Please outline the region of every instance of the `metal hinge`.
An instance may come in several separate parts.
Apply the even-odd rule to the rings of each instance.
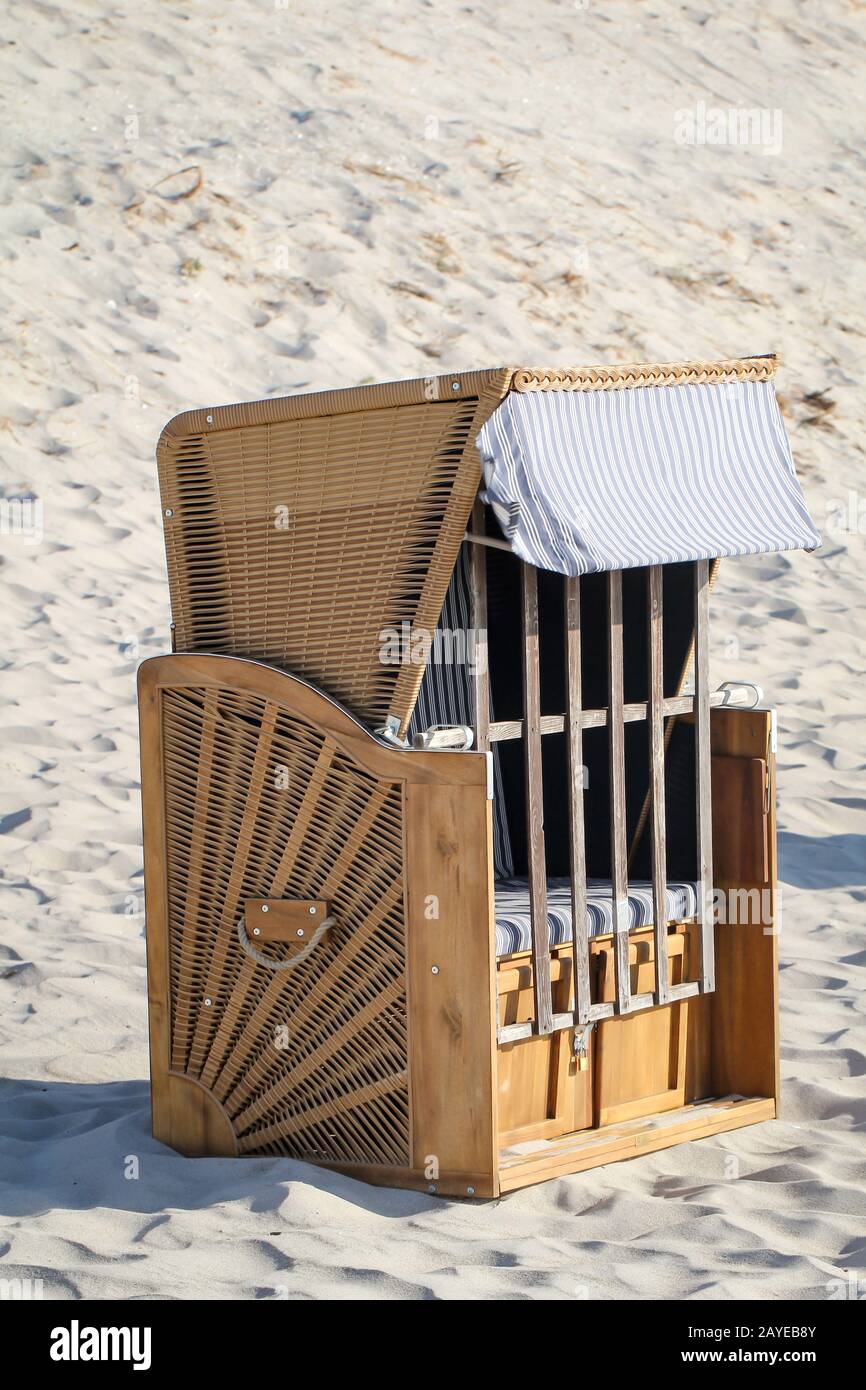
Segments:
[[[397,717],[389,715],[382,727],[374,731],[377,736],[391,745],[401,749],[409,749],[410,745],[408,741],[400,735],[400,722]]]

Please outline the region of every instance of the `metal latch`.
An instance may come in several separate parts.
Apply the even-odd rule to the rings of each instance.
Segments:
[[[406,750],[411,746],[408,741],[400,735],[400,720],[396,717],[390,714],[381,728],[375,730],[375,734],[384,741],[395,747]]]
[[[583,1026],[575,1027],[573,1037],[573,1053],[576,1059],[579,1071],[586,1071],[588,1067],[588,1047],[595,1024],[591,1022]]]

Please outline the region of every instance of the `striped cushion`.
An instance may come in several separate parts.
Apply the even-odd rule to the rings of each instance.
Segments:
[[[524,878],[512,878],[495,883],[496,956],[506,956],[531,949],[531,925],[528,880]],[[551,947],[572,941],[572,924],[570,881],[566,878],[552,878],[547,881],[549,934]],[[612,933],[614,919],[610,880],[588,879],[586,929],[590,937]],[[695,916],[697,911],[697,885],[691,881],[667,884],[667,921],[675,921]],[[645,881],[629,882],[628,907],[630,930],[653,924],[652,884]]]
[[[444,642],[441,649],[446,659],[436,661],[437,648],[435,643],[426,668],[409,728],[409,738],[435,724],[475,726],[471,673],[466,661],[449,661],[446,656],[453,651],[451,642]],[[468,567],[468,544],[461,547],[437,627],[448,634],[468,633],[470,626],[470,593]],[[498,748],[493,747],[494,794],[494,872],[497,877],[507,877],[513,874],[512,853],[505,808]]]
[[[584,391],[559,390],[509,394],[480,430],[478,439],[489,500],[516,554],[533,565],[572,576],[657,564],[818,546],[821,542],[806,508],[771,381],[724,383]]]

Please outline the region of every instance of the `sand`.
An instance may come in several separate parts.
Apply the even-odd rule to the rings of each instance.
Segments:
[[[2,208],[2,480],[5,499],[37,498],[41,517],[4,507],[0,603],[3,618],[0,1023],[0,1279],[38,1278],[45,1298],[818,1299],[866,1295],[864,908],[866,893],[864,489],[862,9],[844,0],[818,7],[773,0],[756,9],[667,3],[403,4],[140,3],[68,2],[14,7],[4,25]],[[167,650],[169,613],[153,450],[162,422],[187,407],[514,361],[541,365],[781,353],[779,385],[801,478],[825,543],[820,553],[726,563],[713,601],[715,679],[757,678],[779,710],[783,1120],[533,1188],[496,1203],[468,1204],[376,1189],[290,1161],[187,1161],[150,1138],[135,671],[139,660]],[[767,111],[764,144],[682,144],[676,137],[700,104]]]

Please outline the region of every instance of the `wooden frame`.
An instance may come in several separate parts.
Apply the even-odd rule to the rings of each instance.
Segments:
[[[551,1147],[550,1167],[538,1166],[540,1177],[562,1165],[568,1119],[583,1112],[587,1136],[568,1145],[568,1172],[590,1165],[596,1155],[679,1141],[691,1133],[765,1118],[776,1104],[778,1087],[767,1082],[767,1056],[778,1056],[777,1040],[768,1035],[760,1091],[753,1102],[707,1106],[660,1131],[653,1118],[698,1102],[712,1075],[701,1059],[718,1044],[712,1039],[720,1007],[698,999],[715,991],[711,722],[736,720],[709,690],[708,653],[709,564],[694,564],[694,695],[665,696],[663,677],[663,572],[660,566],[646,570],[646,608],[649,693],[645,703],[625,706],[623,694],[622,577],[611,573],[607,583],[608,705],[603,711],[582,708],[580,579],[564,579],[566,709],[562,715],[540,715],[537,584],[531,567],[521,563],[524,716],[487,726],[484,737],[491,742],[524,739],[532,947],[521,969],[530,983],[509,993],[504,983],[514,977],[513,961],[502,962],[497,971],[501,1004],[498,1029],[502,1138],[506,1150],[530,1143]],[[585,728],[607,727],[610,771],[612,889],[617,908],[613,920],[622,922],[628,870],[625,818],[623,726],[636,720],[646,720],[650,777],[648,804],[654,914],[650,959],[637,967],[635,943],[648,934],[616,930],[611,938],[590,941],[576,930],[568,946],[551,954],[547,938],[540,744],[544,734],[565,732],[569,767],[568,808],[573,922],[585,920],[586,874],[582,789],[582,733]],[[695,727],[695,783],[699,889],[697,917],[681,929],[667,921],[665,778],[666,720],[683,717]],[[509,1151],[499,1174],[504,1187],[538,1179],[532,1164]],[[774,964],[759,972],[758,990],[766,1002],[775,998]],[[653,1080],[663,1059],[677,1063],[672,1085]],[[568,1068],[559,1038],[573,1029],[575,1064]],[[484,583],[483,550],[477,544],[472,567],[473,584]],[[735,1009],[739,1026],[749,1027],[740,997],[734,1002],[728,985],[726,1007]],[[723,785],[717,812],[722,826],[731,822]],[[603,955],[609,964],[602,988],[592,970]],[[756,982],[739,983],[741,998],[756,998]],[[747,807],[747,827],[769,810]],[[639,1122],[639,1141],[621,1129],[623,1123]],[[476,515],[471,538],[483,539],[483,517]],[[597,1137],[609,1132],[616,1142],[611,1148]],[[742,1053],[733,1072],[743,1076]],[[736,1090],[727,1072],[724,1089]],[[730,855],[722,850],[721,869]]]
[[[590,1035],[587,1072],[573,1070],[564,1085],[559,1081],[559,1110],[526,1111],[522,1128],[504,1132],[498,1172],[502,1191],[775,1117],[779,1104],[778,940],[775,929],[775,764],[770,711],[714,708],[710,721],[713,788],[713,857],[716,889],[731,905],[728,921],[716,928],[716,988],[710,995],[675,994],[677,978],[693,973],[700,949],[699,922],[669,924],[666,942],[671,984],[667,1005],[600,1020]],[[533,1070],[520,1074],[527,1095],[543,1095],[546,1077],[550,1097],[563,1063],[553,1050],[554,1036],[499,1044],[500,1090],[508,1085],[522,1048]],[[531,994],[532,957],[530,952],[500,962],[497,969],[500,1016],[508,1016],[519,991]],[[639,993],[653,977],[658,934],[654,927],[631,933],[629,949],[632,992]],[[590,973],[594,997],[612,1002],[615,988],[612,943],[610,936],[589,941]],[[579,1108],[590,1075],[592,1091],[592,1119],[570,1132],[561,1121],[570,1101]],[[552,974],[555,988],[562,988],[563,968],[571,963],[570,946],[553,951]],[[666,1059],[673,1070],[666,1090],[659,1090],[658,1071]],[[606,961],[601,981],[592,963]]]
[[[524,718],[485,725],[484,742],[523,738],[525,748],[527,827],[535,1016],[498,1028],[499,1044],[574,1027],[582,1049],[585,1030],[603,1019],[674,1003],[714,989],[712,893],[712,835],[709,713],[723,698],[709,692],[708,655],[708,604],[710,577],[707,561],[694,563],[695,695],[665,698],[663,686],[663,572],[660,566],[647,568],[647,631],[649,662],[649,699],[626,707],[624,700],[622,574],[614,571],[607,576],[607,654],[608,706],[600,710],[583,710],[581,698],[580,580],[564,578],[566,713],[541,717],[540,695],[537,578],[532,566],[521,562]],[[667,926],[664,762],[666,716],[693,715],[696,741],[696,805],[699,859],[697,978],[670,984],[664,971],[657,972],[650,990],[632,993],[628,963],[628,851],[626,830],[624,729],[627,722],[646,720],[649,746],[652,878],[657,961],[664,959],[664,938]],[[593,1003],[590,997],[587,948],[581,933],[573,932],[572,954],[575,988],[573,1011],[554,1011],[548,964],[549,949],[543,823],[541,736],[565,731],[569,761],[568,804],[573,922],[582,922],[586,915],[586,871],[582,799],[582,730],[594,727],[608,728],[612,889],[614,905],[614,1000]],[[474,594],[484,582],[483,551],[475,544],[471,575]],[[482,517],[477,517],[475,540],[481,535]],[[475,597],[473,611],[483,602]]]
[[[545,863],[544,822],[541,751],[538,603],[536,572],[530,565],[523,565],[521,570],[523,626],[523,674],[525,725],[525,757],[530,909],[532,936],[533,984],[535,999],[535,1028],[540,1035],[553,1031],[553,1015],[549,960],[550,949],[547,912],[547,880]]]
[[[204,785],[203,740],[194,730],[187,735],[184,766],[166,765],[167,741],[174,743],[163,701],[173,694],[212,712],[245,698],[263,702],[271,728],[292,730],[300,743],[316,734],[365,789],[396,789],[402,813],[399,853],[413,869],[400,875],[397,900],[406,940],[402,993],[409,1019],[406,1066],[409,1109],[406,1163],[330,1162],[361,1178],[461,1195],[495,1195],[497,1142],[494,1091],[493,929],[490,866],[491,817],[485,754],[407,752],[383,746],[341,708],[307,684],[272,668],[231,657],[178,654],[144,662],[139,677],[146,868],[148,975],[154,1134],[187,1154],[281,1151],[323,1162],[304,1146],[303,1120],[317,1096],[316,1120],[339,1114],[339,1093],[354,1082],[342,1061],[368,1020],[370,987],[360,996],[356,1023],[330,1024],[326,1007],[358,964],[341,971],[339,962],[357,940],[349,933],[334,945],[324,976],[314,955],[297,968],[304,973],[291,1007],[321,1012],[321,1022],[293,1069],[305,1080],[295,1113],[285,1086],[273,1110],[256,1118],[261,1143],[253,1130],[238,1133],[239,1109],[219,1070],[209,1069],[207,1048],[225,1020],[267,1018],[278,1016],[283,982],[243,958],[230,920],[219,922],[217,932],[229,965],[218,987],[214,959],[190,967],[198,1017],[213,1013],[216,1030],[180,1066],[171,1044],[180,1001],[179,960],[172,961],[172,893],[189,909],[190,864],[204,836],[189,822],[187,863],[177,862],[183,840],[172,820],[183,819],[180,780]],[[246,836],[205,851],[204,875],[230,874],[238,884],[238,912],[253,877],[264,890],[248,894],[255,905],[277,896],[273,868]],[[239,804],[250,804],[241,773],[231,762],[239,757],[218,725],[216,741],[224,778],[238,777]],[[317,810],[315,767],[303,800],[309,808],[306,854],[316,854]],[[379,855],[388,829],[384,796],[368,827],[372,853]],[[461,1076],[464,1103],[455,1107],[448,1077]],[[466,856],[465,845],[481,843],[486,853]],[[329,907],[338,912],[342,893],[337,883]],[[274,819],[273,806],[258,805],[257,816]],[[328,1066],[315,1071],[311,1058],[328,1056]],[[277,959],[294,949],[276,944]]]
[[[595,938],[587,947],[586,973],[599,995],[589,1006],[597,1029],[581,1057],[564,1046],[564,1030],[496,1042],[497,1010],[518,990],[535,997],[533,954],[495,963],[492,900],[492,826],[485,753],[414,752],[384,747],[332,701],[301,681],[258,664],[222,656],[176,655],[143,663],[140,686],[154,1134],[187,1154],[292,1153],[371,1181],[453,1195],[494,1196],[513,1187],[764,1119],[774,1115],[779,1084],[775,937],[747,916],[721,930],[716,993],[704,999],[680,997],[660,1009],[614,1015],[614,994],[625,986],[639,998],[659,935],[654,928],[630,935],[627,968],[634,980],[617,983],[611,938]],[[181,1064],[172,1045],[183,989],[171,897],[191,892],[213,872],[238,882],[238,904],[295,898],[265,855],[255,873],[263,891],[248,894],[248,862],[258,858],[255,834],[226,839],[220,857],[209,836],[191,834],[185,866],[178,863],[178,732],[171,728],[164,701],[179,700],[200,714],[201,729],[185,731],[189,805],[200,805],[210,763],[219,762],[224,780],[236,782],[240,806],[249,804],[231,728],[231,710],[251,698],[264,703],[260,725],[277,749],[289,728],[301,744],[315,732],[329,752],[316,756],[304,796],[306,855],[316,850],[316,792],[325,786],[323,766],[343,758],[347,775],[381,798],[384,787],[396,788],[402,812],[400,892],[406,945],[402,981],[370,982],[353,1015],[334,1025],[329,1015],[344,989],[340,953],[355,951],[351,985],[360,958],[348,934],[321,971],[311,959],[293,1007],[317,1018],[317,1029],[296,1057],[290,1049],[270,1080],[276,1107],[251,1106],[209,1061],[208,1046],[226,1020],[254,1040],[283,989],[243,960],[232,931],[224,936],[228,972],[193,967],[194,1013],[215,1008],[212,1035]],[[710,744],[718,790],[714,854],[719,883],[774,891],[773,761],[769,714],[715,709]],[[356,1085],[345,1063],[381,1001],[401,997],[407,1013],[406,1085],[410,1109],[405,1162],[334,1159],[305,1147],[306,1124],[340,1116],[339,1090],[346,1076],[355,1107],[382,1100],[383,1087]],[[676,1050],[673,1086],[644,1096],[639,1087],[658,1083],[624,1075],[618,1057],[658,1056],[658,1039]],[[560,994],[558,1015],[576,1016],[574,981],[582,976],[582,953],[568,946],[546,954],[547,978]],[[547,1095],[546,1112],[499,1133],[502,1087],[519,1075],[528,1092]],[[672,977],[681,975],[700,924],[671,927],[663,942]],[[736,833],[724,798],[745,796],[748,815]],[[278,829],[264,792],[256,811],[265,835]],[[641,1049],[629,1030],[654,1028],[657,1045]],[[344,890],[338,885],[309,900],[332,908]],[[380,854],[386,820],[367,817]],[[380,1116],[370,1115],[373,1144],[385,1134]],[[288,955],[294,947],[276,940],[267,948]],[[764,828],[751,849],[759,810]],[[576,611],[570,609],[568,631],[576,633]],[[263,759],[247,759],[251,777]],[[589,962],[607,961],[601,977]],[[257,1128],[242,1128],[252,1114]]]

